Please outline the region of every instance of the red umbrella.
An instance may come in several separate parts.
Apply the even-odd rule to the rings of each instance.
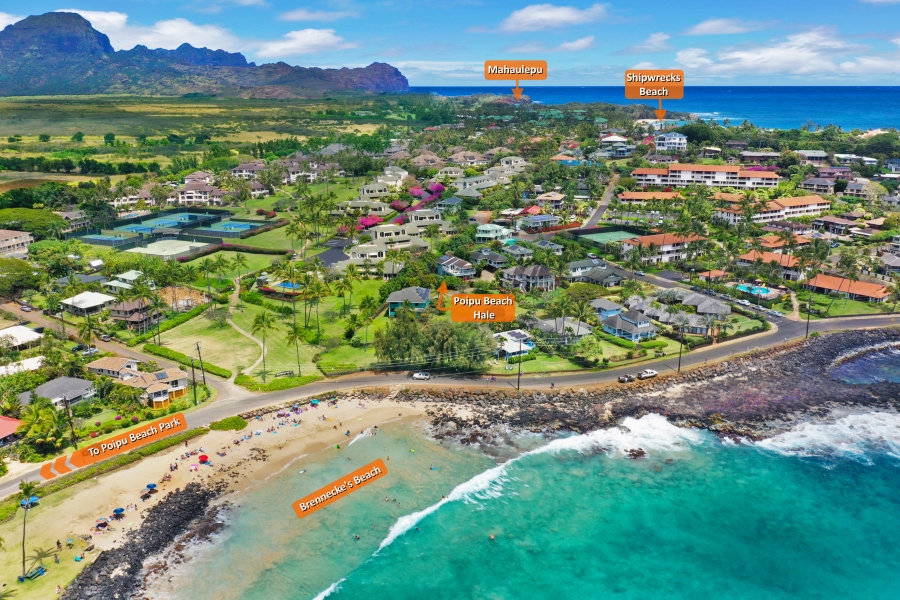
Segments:
[[[199,459],[201,463],[205,463],[208,462],[208,456],[206,455],[200,455]]]

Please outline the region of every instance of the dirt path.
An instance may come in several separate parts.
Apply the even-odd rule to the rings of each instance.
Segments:
[[[786,318],[793,320],[802,320],[800,314],[800,304],[797,298],[796,293],[792,291],[790,295],[793,307],[792,311]]]

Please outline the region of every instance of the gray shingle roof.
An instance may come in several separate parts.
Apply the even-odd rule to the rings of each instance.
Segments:
[[[92,382],[83,379],[68,377],[59,377],[44,384],[38,387],[34,390],[37,397],[54,399],[59,398],[65,395],[70,398],[81,396],[84,392],[92,387]],[[30,404],[31,392],[26,390],[17,396],[23,404]]]
[[[387,301],[389,303],[402,303],[406,301],[413,303],[421,303],[428,300],[430,293],[428,289],[416,286],[412,286],[394,292],[388,296]]]

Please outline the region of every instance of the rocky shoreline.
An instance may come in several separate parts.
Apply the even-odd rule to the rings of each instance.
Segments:
[[[551,435],[563,432],[581,433],[618,424],[623,419],[657,412],[679,426],[703,428],[736,441],[757,440],[777,434],[811,417],[824,417],[839,409],[894,409],[900,407],[900,383],[846,384],[832,378],[828,371],[843,360],[876,349],[900,344],[900,327],[843,332],[782,346],[684,372],[626,384],[616,383],[570,389],[524,391],[488,389],[408,387],[378,388],[318,394],[320,401],[376,403],[387,398],[408,403],[434,403],[428,413],[433,437],[489,447],[508,439],[508,431],[526,431]],[[184,560],[183,550],[190,542],[205,541],[223,526],[220,513],[226,505],[212,502],[243,474],[237,471],[247,461],[267,460],[265,454],[253,454],[230,469],[220,469],[220,482],[211,486],[194,483],[170,493],[148,512],[140,528],[129,534],[122,547],[103,553],[77,577],[61,596],[66,600],[94,600],[100,598],[145,598],[146,585],[166,573],[167,565]],[[269,415],[309,401],[292,401],[240,414],[246,419]],[[628,451],[631,458],[641,458],[641,448]]]

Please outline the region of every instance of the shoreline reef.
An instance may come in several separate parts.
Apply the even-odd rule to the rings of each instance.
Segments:
[[[186,560],[183,550],[191,542],[203,542],[223,526],[221,513],[233,499],[224,497],[260,485],[307,455],[350,441],[344,421],[361,434],[370,427],[399,419],[427,417],[429,434],[438,439],[480,445],[487,451],[505,437],[500,431],[535,432],[549,437],[617,426],[624,418],[656,413],[683,427],[701,428],[735,441],[758,440],[778,434],[811,419],[825,418],[836,410],[892,410],[900,403],[900,383],[846,384],[831,378],[829,370],[841,361],[880,348],[900,345],[900,327],[843,332],[797,342],[687,371],[638,382],[572,389],[509,391],[398,386],[318,394],[322,400],[317,411],[312,410],[307,400],[290,402],[240,414],[251,423],[245,431],[214,432],[200,441],[208,447],[222,447],[235,457],[220,460],[211,475],[168,493],[146,513],[147,517],[114,548],[103,551],[68,587],[62,597],[68,600],[90,600],[109,597],[152,598],[146,593],[164,580],[169,567]],[[160,526],[155,514],[166,515],[165,535],[149,533]],[[306,428],[292,423],[297,416],[295,404],[300,404]],[[244,448],[227,440],[251,434]],[[640,448],[628,453],[629,458],[641,458]],[[251,435],[261,426],[267,430],[261,436]]]

